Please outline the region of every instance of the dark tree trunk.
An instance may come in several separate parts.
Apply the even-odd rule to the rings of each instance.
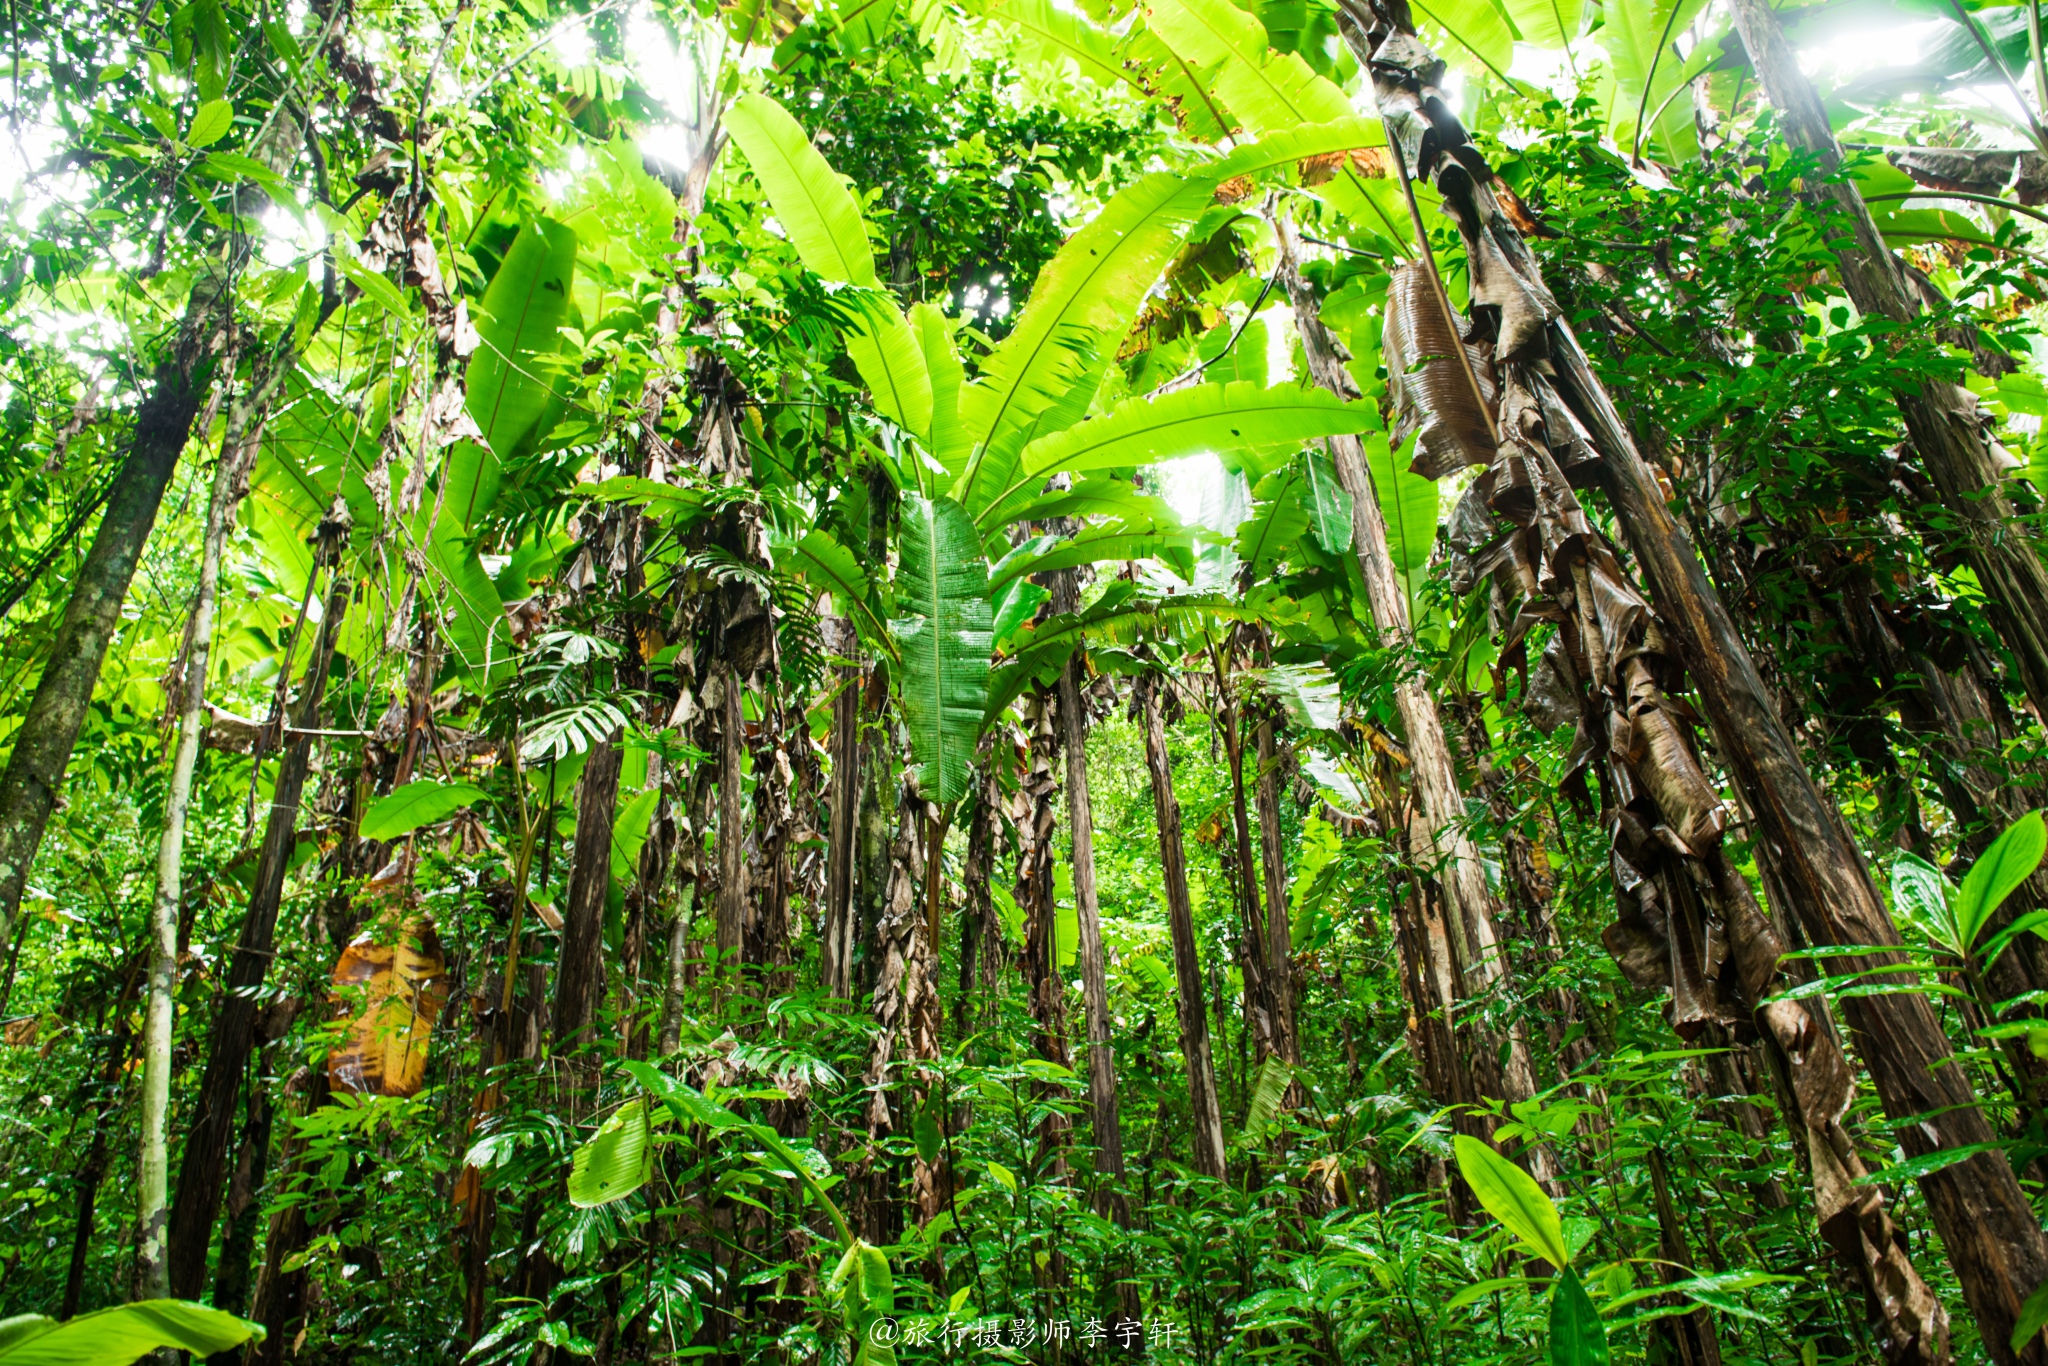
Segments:
[[[581,777],[572,860],[563,913],[560,955],[554,976],[553,1039],[557,1053],[577,1053],[594,1042],[597,1011],[603,996],[604,923],[609,900],[612,839],[622,758],[616,739],[597,744],[589,751]]]
[[[257,994],[268,972],[285,879],[297,844],[297,821],[315,738],[308,732],[317,728],[336,632],[349,606],[350,582],[336,567],[282,754],[243,926],[218,1009],[197,1104],[187,1131],[168,1240],[171,1292],[177,1298],[196,1299],[203,1287],[212,1233],[219,1209],[231,1134],[262,1008]],[[323,564],[335,565],[346,540],[345,512],[322,523]]]
[[[841,998],[850,995],[857,924],[854,912],[856,837],[862,795],[860,756],[860,669],[842,665],[837,674],[839,691],[834,698],[829,750],[831,764],[828,830],[828,857],[821,960],[823,987]],[[856,646],[851,625],[842,625],[828,647],[850,658]]]
[[[137,413],[126,457],[114,482],[97,532],[77,573],[63,617],[46,652],[48,662],[19,727],[0,784],[0,942],[10,942],[27,878],[50,816],[63,789],[64,776],[107,651],[119,627],[125,597],[169,483],[213,376],[213,358],[224,323],[224,281],[204,276],[195,287],[171,350],[156,368],[150,393]]]

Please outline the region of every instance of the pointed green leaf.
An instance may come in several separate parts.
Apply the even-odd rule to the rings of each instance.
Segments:
[[[1550,1318],[1550,1366],[1612,1366],[1604,1325],[1597,1310],[1574,1271],[1567,1266],[1561,1269],[1553,1288]]]
[[[823,279],[868,287],[876,285],[872,248],[860,209],[851,192],[818,151],[800,125],[774,100],[758,93],[739,96],[725,115],[725,123],[765,191],[775,216],[806,266]]]
[[[498,498],[504,464],[531,449],[560,416],[562,402],[539,371],[534,358],[559,349],[559,327],[567,321],[578,246],[576,235],[566,226],[541,217],[523,226],[486,290],[475,320],[479,343],[467,366],[464,405],[482,435],[481,443],[463,440],[449,454],[443,510],[462,529],[474,528]]]
[[[651,1175],[653,1154],[646,1098],[634,1098],[614,1113],[593,1135],[575,1150],[566,1191],[573,1206],[590,1208],[612,1203],[638,1190]]]
[[[1261,139],[1235,148],[1214,166],[1224,180],[1242,175],[1255,177],[1276,169],[1291,168],[1308,159],[1367,147],[1384,146],[1384,127],[1379,120],[1349,114],[1330,122],[1284,127]]]
[[[844,337],[848,352],[873,395],[877,411],[930,445],[933,410],[933,385],[918,337],[897,307],[880,293],[865,294],[852,311]]]
[[[1512,1234],[1556,1268],[1568,1270],[1571,1259],[1563,1235],[1561,1223],[1555,1205],[1531,1176],[1485,1143],[1467,1135],[1457,1135],[1452,1142],[1460,1172],[1484,1208]]]
[[[1895,915],[1937,946],[1961,952],[1961,943],[1951,905],[1951,883],[1940,869],[1909,852],[1903,852],[1894,857],[1891,872],[1894,911]]]
[[[1057,406],[1069,414],[1060,426],[1084,414],[1101,374],[1172,253],[1208,203],[1216,182],[1209,174],[1184,178],[1169,171],[1145,176],[1124,189],[1064,245],[1038,275],[1028,303],[1014,330],[984,362],[979,380],[961,391],[961,416],[975,451],[954,486],[954,497],[977,515],[1018,485],[1011,471],[1017,452]]]
[[[1307,457],[1307,499],[1316,538],[1327,552],[1338,555],[1350,552],[1354,545],[1351,496],[1338,479],[1332,462],[1326,450],[1319,448],[1310,451]]]
[[[965,374],[953,341],[951,324],[935,305],[920,302],[911,308],[910,321],[924,358],[931,392],[930,450],[946,472],[948,486],[959,477],[967,462],[970,446],[959,408]]]
[[[2039,810],[2025,814],[1999,835],[1970,868],[1954,904],[1960,948],[1967,952],[2005,900],[2040,866],[2044,853],[2048,853],[2048,829]]]
[[[62,1323],[28,1314],[0,1322],[0,1366],[124,1366],[159,1348],[172,1348],[204,1356],[230,1350],[265,1335],[262,1328],[219,1310],[178,1300],[158,1299],[127,1303],[74,1317]]]
[[[1668,100],[1679,88],[1685,61],[1674,49],[1675,38],[1687,30],[1707,0],[1606,0],[1599,37],[1608,55],[1614,80],[1614,94],[1608,114],[1613,136],[1625,152],[1633,144],[1639,109],[1646,122],[1643,141],[1644,152],[1673,163],[1691,160],[1699,150],[1692,102],[1683,95]]]
[[[995,0],[987,10],[988,17],[1018,31],[1020,54],[1042,66],[1072,61],[1084,78],[1108,88],[1125,86],[1142,91],[1142,83],[1117,59],[1109,32],[1046,0]]]
[[[366,840],[389,841],[445,818],[461,808],[487,799],[488,793],[469,784],[419,780],[404,784],[376,801],[363,816],[358,829],[359,837]]]
[[[1148,12],[1149,26],[1177,53],[1198,67],[1216,67],[1214,85],[1218,97],[1237,117],[1246,131],[1257,137],[1306,124],[1321,124],[1352,117],[1357,113],[1341,89],[1312,70],[1297,54],[1271,52],[1266,31],[1257,19],[1226,0],[1156,0]]]
[[[972,521],[955,501],[906,493],[901,513],[902,549],[896,600],[907,614],[889,622],[902,659],[897,674],[921,795],[943,806],[959,799],[967,790],[970,766],[981,725],[990,676],[993,626],[987,568]]]
[[[216,142],[232,128],[233,118],[232,107],[226,99],[213,99],[202,103],[196,111],[184,139],[187,145],[194,148],[205,148]]]
[[[1350,405],[1324,390],[1282,386],[1266,389],[1244,382],[1223,385],[1198,385],[1157,397],[1126,400],[1102,416],[1033,442],[1024,449],[1002,488],[986,507],[992,510],[1017,491],[1037,489],[1049,475],[1145,465],[1203,452],[1297,445],[1321,436],[1368,431],[1378,420],[1366,403]]]
[[[1246,1143],[1262,1142],[1278,1118],[1283,1100],[1294,1079],[1295,1069],[1276,1055],[1269,1055],[1263,1063],[1247,1107],[1247,1114],[1242,1137]]]

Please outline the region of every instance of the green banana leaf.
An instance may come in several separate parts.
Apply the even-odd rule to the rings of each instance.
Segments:
[[[989,685],[993,628],[988,570],[972,520],[954,500],[907,493],[901,511],[901,561],[896,581],[898,606],[906,613],[891,620],[890,629],[902,657],[897,677],[921,795],[944,807],[965,794]]]

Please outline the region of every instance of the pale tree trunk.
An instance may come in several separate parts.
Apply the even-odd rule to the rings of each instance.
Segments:
[[[186,824],[199,749],[222,556],[226,537],[253,461],[265,413],[280,384],[294,369],[296,358],[289,335],[253,376],[253,389],[232,406],[210,492],[199,580],[191,616],[180,687],[171,694],[180,701],[178,738],[168,785],[149,932],[150,957],[145,1000],[136,1225],[137,1248],[131,1295],[136,1299],[162,1298],[168,1294],[168,1119],[178,923],[182,896],[182,859]]]
[[[1188,1072],[1194,1169],[1221,1181],[1226,1178],[1225,1143],[1206,1018],[1202,974],[1188,886],[1182,820],[1167,749],[1160,680],[1149,674],[1138,679],[1136,691],[1160,843],[1161,870],[1167,904],[1177,984],[1177,1010],[1183,1054]]]
[[[1466,813],[1441,716],[1428,684],[1411,674],[1394,685],[1394,700],[1405,734],[1415,806],[1409,825],[1411,856],[1439,869],[1432,879],[1442,891],[1452,960],[1450,978],[1458,990],[1455,1006],[1464,1015],[1467,1001],[1508,990],[1507,960],[1499,929],[1500,905],[1487,886],[1478,853],[1464,827]],[[1400,647],[1411,639],[1407,601],[1391,557],[1386,529],[1361,442],[1355,436],[1338,436],[1328,442],[1337,476],[1351,499],[1355,550],[1376,626],[1387,644]],[[1310,376],[1320,386],[1348,399],[1358,394],[1319,319],[1317,302],[1293,259],[1291,230],[1281,238],[1288,254],[1281,271],[1305,350]],[[1519,1030],[1510,1031],[1505,1066],[1498,1064],[1501,1041],[1484,1030],[1459,1023],[1459,1033],[1470,1029],[1474,1091],[1516,1103],[1529,1100],[1536,1091],[1527,1045]],[[1552,1177],[1546,1152],[1531,1149],[1538,1179]]]
[[[828,743],[831,762],[828,827],[827,871],[821,961],[822,986],[836,997],[850,996],[857,923],[854,908],[856,832],[860,814],[861,782],[860,708],[861,672],[856,666],[842,665],[835,673],[838,689],[833,701],[832,727]],[[856,633],[844,618],[828,618],[825,627],[826,649],[850,659],[858,648]]]
[[[1876,973],[1896,963],[1901,940],[1858,850],[1818,787],[1773,706],[1742,640],[1624,424],[1543,281],[1534,258],[1500,202],[1505,188],[1481,182],[1484,160],[1451,118],[1434,121],[1442,105],[1425,97],[1441,62],[1415,38],[1404,5],[1376,13],[1360,5],[1343,16],[1344,35],[1359,54],[1387,53],[1374,63],[1377,93],[1400,162],[1431,178],[1465,243],[1472,265],[1474,303],[1500,309],[1496,356],[1526,383],[1554,384],[1562,407],[1558,417],[1589,451],[1648,586],[1669,647],[1699,696],[1730,771],[1757,823],[1759,863],[1773,866],[1784,895],[1772,899],[1795,914],[1817,946],[1871,946],[1875,952],[1831,959],[1831,972]],[[1905,1124],[1896,1132],[1908,1158],[1982,1144],[1975,1156],[1920,1178],[1920,1186],[1991,1358],[1999,1363],[2048,1361],[2039,1339],[2016,1355],[2008,1345],[2022,1302],[2048,1274],[2048,1243],[1926,998],[1914,991],[1845,1000],[1843,1009],[1888,1116]],[[1937,1359],[1946,1350],[1937,1305],[1900,1305],[1901,1344]],[[1841,1142],[1839,1116],[1818,1108],[1807,1119],[1816,1154]],[[1505,434],[1520,437],[1548,426],[1542,417],[1525,426],[1518,415]],[[1793,1053],[1801,1031],[1772,1029]],[[1426,166],[1416,160],[1428,135],[1432,159]]]

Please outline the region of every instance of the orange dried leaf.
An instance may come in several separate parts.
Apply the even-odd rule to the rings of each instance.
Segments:
[[[412,915],[394,935],[387,921],[363,933],[343,951],[334,973],[330,1003],[338,1014],[350,1018],[345,1040],[329,1056],[330,1085],[357,1093],[399,1097],[415,1095],[424,1084],[429,1038],[447,995],[445,959],[430,916]]]

